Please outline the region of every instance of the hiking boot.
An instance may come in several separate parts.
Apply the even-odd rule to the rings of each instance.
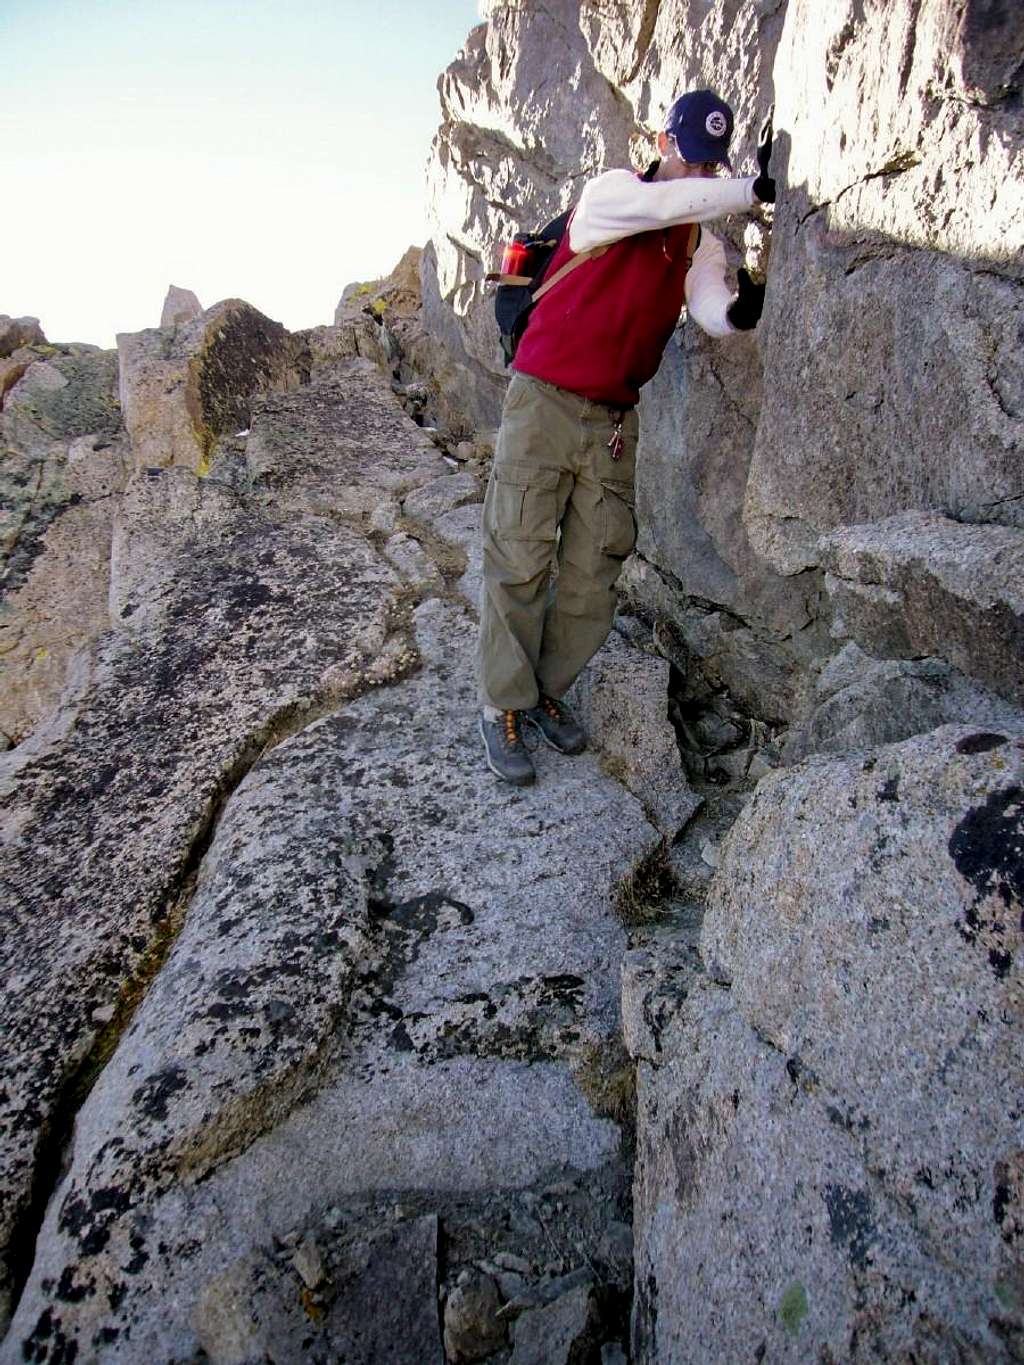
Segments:
[[[484,741],[487,765],[499,777],[516,785],[531,785],[535,779],[535,770],[524,741],[523,732],[523,711],[503,710],[496,721],[489,720],[484,713],[480,718],[480,732]]]
[[[547,744],[559,752],[569,755],[580,754],[586,748],[586,734],[566,706],[551,697],[541,694],[539,705],[524,712],[527,720],[536,727]]]

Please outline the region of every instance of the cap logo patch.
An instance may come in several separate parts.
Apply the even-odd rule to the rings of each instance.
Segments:
[[[705,125],[707,132],[714,137],[719,138],[725,134],[727,129],[727,120],[721,111],[716,110],[708,115]]]

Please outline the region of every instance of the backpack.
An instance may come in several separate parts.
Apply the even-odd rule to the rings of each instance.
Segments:
[[[607,247],[599,247],[575,255],[548,280],[544,280],[544,274],[564,236],[573,211],[570,207],[537,232],[516,234],[504,250],[500,270],[486,274],[486,282],[496,283],[495,310],[506,367],[511,364],[535,303],[566,274],[587,260],[603,254]]]

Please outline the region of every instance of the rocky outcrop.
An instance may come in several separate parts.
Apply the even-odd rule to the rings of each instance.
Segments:
[[[193,321],[201,315],[203,310],[198,298],[193,291],[171,285],[165,298],[159,326],[161,330],[176,327]]]
[[[252,399],[257,393],[296,384],[301,375],[317,377],[356,356],[387,364],[378,326],[365,318],[292,336],[245,304],[226,303],[187,324],[183,317],[166,328],[120,337],[121,356],[86,346],[50,346],[43,340],[24,344],[34,333],[24,327],[8,331],[19,344],[6,363],[18,366],[0,413],[4,458],[0,473],[3,564],[0,639],[0,743],[18,743],[55,707],[78,650],[98,637],[123,608],[122,586],[111,580],[110,565],[124,559],[126,538],[117,531],[119,500],[131,472],[181,463],[201,476],[210,472],[211,455],[222,439],[247,426]]]
[[[764,780],[724,845],[700,944],[707,977],[681,967],[651,984],[633,967],[632,979],[648,1019],[671,987],[683,998],[666,1023],[635,1028],[642,1153],[637,1188],[638,1359],[656,1361],[764,1356],[770,1360],[1016,1359],[1024,1329],[1020,1250],[1022,1133],[1020,1118],[1024,728],[1019,721],[987,731],[961,725],[875,751],[867,761],[814,761]],[[691,1273],[667,1273],[685,1257]]]
[[[181,465],[203,475],[208,472],[211,452],[218,438],[248,427],[252,396],[264,391],[294,387],[309,371],[301,352],[297,352],[285,329],[240,300],[227,300],[186,322],[118,337],[120,399],[137,469]]]
[[[57,703],[75,652],[105,628],[114,503],[127,478],[128,453],[117,396],[117,355],[86,346],[53,346],[38,341],[13,352],[21,371],[6,396],[0,416],[2,510],[0,524],[3,570],[0,579],[0,746],[20,742]]]
[[[5,314],[0,314],[0,359],[7,359],[17,350],[36,345],[47,345],[46,339],[40,326],[39,319],[31,317],[13,318]]]
[[[878,656],[908,658],[937,654],[1018,704],[1024,701],[1024,537],[1015,527],[963,525],[933,513],[910,512],[867,526],[847,527],[821,539],[822,562],[832,573],[826,584],[837,610],[836,634],[848,635]]]
[[[817,537],[839,525],[876,521],[910,508],[942,509],[959,519],[1024,527],[1019,451],[1024,427],[1024,374],[1015,343],[1022,303],[1020,257],[1013,242],[1022,207],[1019,88],[1022,53],[1019,19],[1006,12],[934,1],[928,4],[870,4],[857,11],[790,2],[776,68],[777,122],[785,132],[780,149],[786,187],[776,219],[764,343],[766,402],[759,420],[745,514],[757,548],[781,573],[794,573],[818,562]]]
[[[623,1341],[629,1290],[629,1171],[624,1144],[632,1071],[619,1042],[617,977],[627,932],[616,910],[622,888],[662,845],[640,802],[602,769],[598,756],[537,755],[540,783],[528,793],[497,784],[478,760],[472,660],[480,481],[442,458],[437,442],[404,412],[391,372],[353,352],[380,337],[369,318],[302,335],[312,381],[283,391],[248,395],[249,430],[215,440],[205,477],[180,463],[133,472],[113,506],[108,623],[81,661],[58,708],[4,759],[3,882],[16,929],[3,943],[3,1022],[10,1078],[0,1110],[5,1291],[14,1315],[0,1359],[280,1358],[443,1360],[438,1308],[462,1359],[513,1351],[526,1360],[551,1343]]]

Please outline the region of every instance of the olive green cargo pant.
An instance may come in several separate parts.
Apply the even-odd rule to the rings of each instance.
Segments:
[[[638,419],[634,409],[623,415],[621,457],[614,460],[610,446],[620,412],[533,378],[515,373],[507,392],[483,516],[483,579],[478,667],[481,705],[502,710],[537,706],[539,691],[560,699],[608,635],[616,605],[615,582],[635,542],[634,485]]]

